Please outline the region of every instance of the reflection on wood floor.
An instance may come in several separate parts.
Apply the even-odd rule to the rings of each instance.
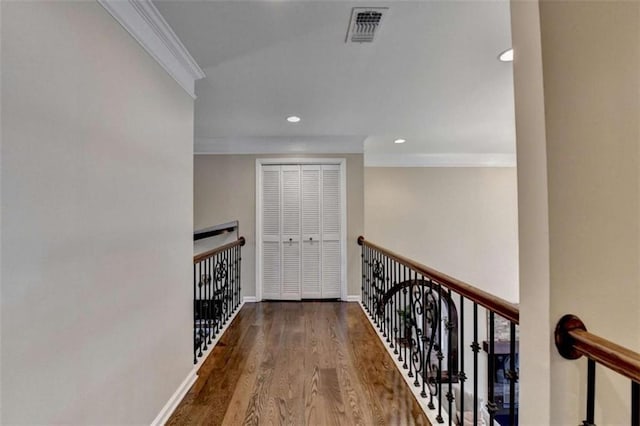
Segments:
[[[428,421],[357,303],[325,302],[264,302],[246,304],[200,370],[197,381],[171,417],[168,425],[320,425],[429,425]]]

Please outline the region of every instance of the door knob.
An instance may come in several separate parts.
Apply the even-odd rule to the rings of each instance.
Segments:
[[[308,239],[311,241],[313,241],[313,238],[311,237]]]

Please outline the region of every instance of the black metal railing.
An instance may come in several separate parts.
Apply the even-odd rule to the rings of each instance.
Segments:
[[[438,423],[481,425],[483,417],[487,424],[517,425],[518,337],[519,312],[517,306],[359,237],[358,242],[362,247],[362,305],[386,343]]]
[[[241,303],[241,247],[246,243],[243,236],[235,241],[198,255],[194,256],[193,271],[194,280],[193,285],[193,326],[194,364],[198,363],[198,359],[206,351],[221,331],[223,327]]]
[[[556,326],[555,335],[555,343],[560,354],[567,359],[574,360],[584,356],[588,358],[587,371],[586,418],[582,424],[586,426],[595,426],[596,376],[596,363],[604,366],[622,375],[630,380],[631,409],[630,420],[632,426],[640,426],[640,353],[631,350],[587,331],[585,324],[575,315],[568,314],[562,317]]]

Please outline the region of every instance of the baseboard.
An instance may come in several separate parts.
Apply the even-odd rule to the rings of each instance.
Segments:
[[[171,397],[151,424],[153,426],[160,426],[165,424],[168,420],[184,397],[197,379],[197,368],[193,368]]]
[[[386,338],[382,334],[375,323],[369,315],[361,301],[359,304],[365,316],[377,334],[382,344],[385,348],[405,381],[408,387],[414,395],[415,399],[431,423],[433,425],[444,424],[448,424],[448,413],[442,409],[442,417],[445,423],[438,422],[436,418],[437,414],[437,401],[434,401],[436,408],[432,410],[428,406],[428,398],[424,398],[420,395],[421,389],[414,386],[414,378],[410,378],[407,371],[402,367],[402,363],[397,359],[393,351],[386,342]]]
[[[257,298],[254,296],[244,296],[243,299],[243,303],[253,303],[257,302]]]
[[[360,302],[361,300],[361,296],[359,295],[347,295],[346,299],[343,301],[350,302]]]
[[[212,341],[208,348],[198,360],[198,363],[193,368],[156,417],[151,424],[153,426],[163,426],[169,419],[173,413],[197,379],[199,369],[211,353],[224,334],[240,311],[246,301],[246,296],[240,304],[232,314],[227,322],[223,326],[218,334]]]

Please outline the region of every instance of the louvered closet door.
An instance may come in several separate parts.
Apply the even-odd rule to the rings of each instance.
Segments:
[[[341,246],[340,242],[341,232],[341,209],[347,206],[341,206],[341,186],[340,165],[322,165],[321,170],[321,183],[322,189],[321,206],[321,227],[322,237],[321,260],[321,286],[323,298],[337,298],[341,296]]]
[[[281,177],[282,209],[282,284],[281,299],[292,300],[299,300],[301,297],[301,249],[300,245],[301,217],[301,197],[300,166],[296,165],[294,166],[281,166],[282,173]]]
[[[321,188],[320,184],[321,172],[321,166],[317,165],[303,165],[301,169],[302,175],[302,294],[302,298],[322,298],[321,279],[321,225],[320,221],[321,209]]]
[[[266,165],[262,167],[262,198],[263,202],[262,211],[262,278],[263,297],[266,299],[280,299],[282,282],[281,245],[281,166],[274,166]]]

